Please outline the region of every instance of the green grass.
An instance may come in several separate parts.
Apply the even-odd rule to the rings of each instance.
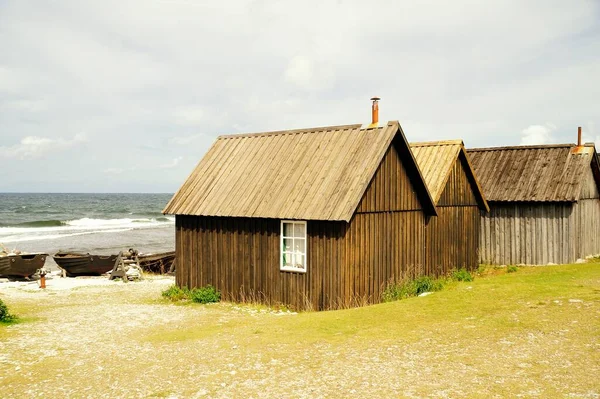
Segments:
[[[49,331],[79,325],[84,321],[69,318],[69,310],[83,306],[92,321],[101,310],[99,303],[105,299],[107,293],[81,292],[62,302],[57,298],[48,299],[57,317],[46,316],[37,299],[7,301],[10,308],[32,321],[22,325],[29,328],[0,327],[0,338],[6,345],[8,360],[22,362],[24,368],[15,374],[0,363],[0,382],[7,397],[15,396],[32,386],[31,381],[45,380],[34,389],[66,390],[74,397],[89,395],[87,389],[104,394],[102,381],[111,380],[112,396],[161,397],[168,395],[180,397],[236,397],[240,396],[289,397],[512,397],[517,395],[547,397],[596,397],[600,392],[597,376],[600,372],[600,263],[539,267],[520,267],[517,273],[508,273],[507,268],[481,267],[474,281],[447,281],[443,290],[424,297],[414,297],[367,307],[344,310],[281,315],[264,307],[220,303],[209,306],[188,305],[178,306],[161,298],[160,288],[152,295],[141,296],[127,287],[110,298],[115,309],[132,309],[129,318],[98,316],[98,326],[90,326],[98,335],[91,347],[92,355],[83,353],[77,341],[62,342]],[[128,320],[136,320],[137,306],[149,308],[139,316],[140,323],[127,327]],[[60,356],[54,358],[41,356],[54,348]],[[17,349],[20,342],[28,342],[29,352]],[[85,298],[88,305],[79,305],[78,298]],[[130,384],[129,375],[135,375],[136,384]],[[69,375],[69,379],[59,378],[58,374]],[[94,381],[84,378],[94,374]]]

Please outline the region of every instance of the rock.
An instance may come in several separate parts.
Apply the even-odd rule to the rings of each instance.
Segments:
[[[550,262],[546,264],[549,266],[553,266],[558,264],[556,263]]]
[[[578,259],[577,259],[575,263],[577,264],[586,263],[588,262],[584,259],[580,259],[582,258]]]

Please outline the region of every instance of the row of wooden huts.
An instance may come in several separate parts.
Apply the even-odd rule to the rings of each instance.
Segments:
[[[398,121],[377,123],[377,100],[373,101],[373,123],[219,137],[164,209],[164,213],[176,215],[176,281],[179,286],[199,287],[211,284],[221,291],[224,299],[288,305],[300,309],[329,309],[379,302],[386,285],[423,275],[438,276],[460,268],[472,270],[480,263],[567,263],[585,255],[600,252],[600,202],[598,192],[600,172],[594,147],[577,145],[499,148],[466,150],[461,140],[409,144]]]

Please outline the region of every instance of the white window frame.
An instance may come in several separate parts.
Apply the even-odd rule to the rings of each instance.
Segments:
[[[280,270],[285,271],[301,273],[306,273],[308,265],[308,259],[307,255],[308,251],[307,222],[299,220],[281,220],[280,229]],[[291,267],[289,266],[284,266],[284,262],[283,260],[286,253],[284,250],[284,238],[288,239],[304,239],[304,253],[301,254],[304,256],[304,268]],[[290,224],[299,225],[303,225],[304,229],[304,237],[286,236],[284,237],[284,224]],[[289,254],[295,257],[293,249]],[[294,227],[291,231],[295,232]]]

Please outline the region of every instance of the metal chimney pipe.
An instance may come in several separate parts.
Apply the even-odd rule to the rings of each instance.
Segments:
[[[372,106],[372,124],[376,125],[378,122],[379,121],[378,112],[379,111],[378,102],[381,99],[378,97],[372,97],[371,100],[373,101]]]
[[[582,138],[582,127],[578,127],[578,137],[577,146],[579,147],[581,146]]]

